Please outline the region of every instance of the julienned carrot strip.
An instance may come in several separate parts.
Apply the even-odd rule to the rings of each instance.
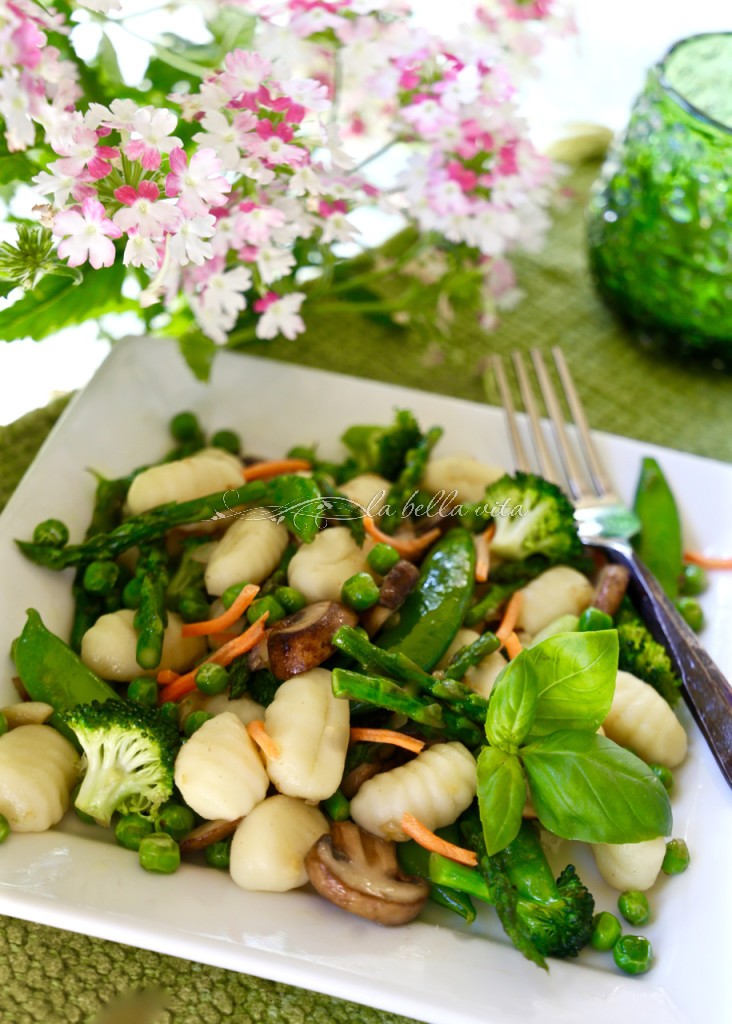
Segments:
[[[370,516],[364,515],[363,521],[366,532],[376,541],[390,545],[405,559],[418,555],[432,544],[440,535],[440,530],[435,528],[416,538],[407,538],[388,535],[378,528]]]
[[[698,552],[688,551],[684,553],[684,561],[704,568],[726,570],[732,569],[732,557],[724,557],[708,556]]]
[[[259,462],[243,468],[242,475],[246,482],[274,477],[283,474],[308,470],[312,467],[308,460],[294,458]]]
[[[190,637],[203,636],[222,632],[235,623],[252,603],[260,588],[255,585],[247,584],[240,592],[230,607],[221,614],[212,619],[193,623],[188,623],[183,626],[181,632],[183,637]]]
[[[523,592],[519,589],[511,597],[506,607],[503,618],[495,634],[501,641],[505,643],[507,637],[514,631],[523,603]]]
[[[483,583],[487,581],[490,567],[490,542],[495,531],[495,524],[491,523],[485,531],[475,537],[476,555],[475,580],[478,582]]]
[[[426,744],[417,738],[393,730],[361,727],[352,727],[350,731],[350,738],[352,742],[373,742],[390,744],[419,754]]]
[[[512,660],[522,651],[522,646],[515,632],[511,632],[505,640],[503,646],[510,660]]]
[[[263,639],[265,632],[265,626],[269,613],[265,612],[258,620],[240,635],[229,641],[206,658],[201,664],[210,662],[226,667],[236,658],[254,648]],[[200,664],[193,669],[166,685],[160,690],[158,699],[160,704],[172,701],[177,701],[195,688],[195,677]]]
[[[246,727],[250,737],[253,741],[263,752],[268,759],[275,759],[281,756],[281,752],[277,744],[269,735],[266,731],[264,723],[260,720],[252,720]]]
[[[401,820],[401,828],[408,836],[428,851],[440,854],[456,862],[473,867],[477,866],[478,860],[477,855],[472,851],[452,844],[438,836],[430,830],[426,826],[410,813],[404,813]]]

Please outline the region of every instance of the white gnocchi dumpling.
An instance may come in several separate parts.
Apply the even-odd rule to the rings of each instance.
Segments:
[[[477,767],[475,758],[461,742],[453,741],[435,745],[421,752],[416,758],[397,768],[378,774],[365,782],[351,802],[351,816],[356,823],[366,830],[387,840],[405,841],[408,837],[401,828],[402,815],[410,813],[431,830],[451,824],[470,805],[476,794],[477,782]]]
[[[175,613],[169,612],[164,637],[161,660],[157,669],[145,671],[139,666],[136,659],[137,633],[134,627],[135,611],[128,609],[121,609],[115,612],[102,615],[82,637],[81,658],[85,664],[104,679],[122,682],[144,675],[153,676],[165,668],[179,673],[187,671],[207,653],[206,638],[196,637],[184,638],[182,634],[183,620]]]
[[[380,514],[386,503],[391,484],[388,480],[378,474],[370,473],[363,473],[342,484],[339,489],[341,493],[355,503],[369,515],[374,518]]]
[[[471,666],[464,675],[463,682],[484,698],[488,698],[496,679],[507,664],[507,660],[499,650],[485,657],[475,666]],[[466,628],[460,628],[437,666],[438,669],[446,669],[453,656],[463,647],[472,643],[479,638],[480,634],[473,630]]]
[[[644,842],[625,844],[592,844],[592,850],[597,866],[604,880],[618,891],[638,890],[643,891],[651,888],[655,882],[661,869],[666,849],[664,837],[658,837]]]
[[[297,888],[307,883],[308,875],[305,866],[305,857],[315,842],[329,830],[328,821],[318,808],[290,796],[275,795],[258,804],[238,827],[232,841],[230,853],[230,871],[233,881],[245,890],[282,892]]]
[[[18,726],[0,737],[0,813],[5,816],[13,832],[43,832],[58,823],[70,805],[70,792],[77,780],[79,769],[79,758],[72,744],[53,728],[45,725],[32,724]]]
[[[205,448],[189,457],[153,466],[137,475],[132,482],[127,497],[127,510],[130,515],[137,515],[157,506],[173,501],[182,502],[242,486],[243,481],[241,461],[235,456],[219,448]]]
[[[225,713],[233,713],[245,726],[254,721],[264,720],[265,708],[250,697],[246,696],[230,699],[227,692],[219,694],[206,696],[196,692],[195,710],[203,710],[215,716]]]
[[[454,504],[478,502],[483,498],[486,488],[503,476],[506,472],[503,468],[487,465],[468,455],[458,455],[430,459],[420,486],[434,495],[441,493],[446,499],[453,495]]]
[[[611,708],[603,724],[606,735],[621,746],[629,748],[648,763],[657,763],[670,768],[676,767],[684,760],[687,750],[687,734],[672,709],[654,688],[628,672],[619,670]]]
[[[525,646],[532,647],[558,634],[577,631],[579,624],[579,616],[572,614],[564,614],[553,620],[535,635],[527,640]]]
[[[214,550],[208,562],[205,572],[205,586],[210,594],[221,595],[228,587],[241,582],[259,584],[275,570],[288,544],[288,531],[284,525],[275,521],[268,509],[256,508],[236,518]]]
[[[266,732],[279,748],[279,757],[267,759],[267,774],[278,790],[287,795],[315,802],[329,798],[336,790],[342,778],[350,735],[350,714],[348,701],[334,697],[332,690],[331,672],[317,667],[285,681],[278,687],[274,699],[266,709],[264,719]]]
[[[348,527],[330,527],[318,533],[312,543],[302,545],[290,561],[288,569],[288,582],[305,596],[307,603],[329,600],[340,601],[342,587],[347,579],[359,572],[368,572],[373,575],[366,558],[373,544],[368,538],[362,548],[357,544]]]
[[[517,625],[533,636],[537,634],[560,616],[571,614],[579,616],[591,603],[594,593],[594,588],[588,579],[578,571],[566,566],[556,566],[547,570],[531,581],[523,588],[523,602]]]
[[[231,821],[248,814],[266,795],[269,781],[257,749],[240,719],[232,712],[224,712],[208,720],[184,743],[176,759],[174,771],[175,783],[187,804],[200,816],[209,820],[222,819]]]

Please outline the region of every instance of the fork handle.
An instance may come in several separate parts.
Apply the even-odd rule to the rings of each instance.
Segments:
[[[629,570],[631,578],[631,594],[642,617],[655,639],[667,649],[683,682],[685,698],[728,784],[732,787],[732,690],[725,677],[709,656],[656,579],[628,545],[611,541],[598,544],[606,553],[611,562],[622,564]]]

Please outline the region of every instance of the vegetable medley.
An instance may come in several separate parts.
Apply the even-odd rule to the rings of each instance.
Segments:
[[[634,975],[648,970],[653,956],[647,938],[624,933],[618,915],[600,908],[571,863],[555,879],[542,846],[551,835],[590,843],[600,875],[619,892],[617,912],[633,929],[649,920],[648,892],[658,875],[682,872],[690,859],[683,839],[670,839],[672,771],[685,759],[687,736],[673,710],[680,684],[665,650],[654,641],[628,598],[626,570],[591,558],[578,539],[572,507],[558,487],[530,473],[509,474],[471,458],[435,456],[441,429],[423,430],[409,411],[399,411],[389,426],[353,426],[343,434],[344,458],[338,463],[321,460],[316,448],[298,447],[276,462],[242,456],[239,436],[226,430],[207,440],[194,414],[181,412],[170,423],[176,447],[160,461],[117,479],[98,478],[94,511],[84,540],[73,544],[59,520],[42,522],[19,549],[37,565],[57,571],[73,566],[74,620],[68,643],[51,633],[33,608],[13,647],[20,701],[0,714],[0,833],[45,830],[58,822],[71,804],[89,826],[109,827],[147,871],[175,872],[183,857],[227,871],[243,890],[283,891],[307,885],[345,910],[387,926],[409,922],[429,899],[472,923],[481,904],[492,904],[513,944],[530,960],[575,956],[586,946],[611,951],[618,968]],[[662,548],[645,528],[644,553],[693,618],[701,573],[681,567],[681,546],[668,541],[676,508],[657,465],[646,459],[635,504],[644,523],[664,521],[667,537]]]

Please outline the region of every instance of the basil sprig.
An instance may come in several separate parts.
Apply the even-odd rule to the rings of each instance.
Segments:
[[[496,854],[515,838],[521,825],[524,796],[528,792],[541,824],[562,838],[601,843],[634,843],[670,833],[673,824],[667,791],[654,773],[637,757],[596,732],[611,707],[617,674],[618,643],[616,630],[560,634],[520,653],[503,671],[494,684],[484,727],[489,744],[478,758],[478,800],[488,855]]]

